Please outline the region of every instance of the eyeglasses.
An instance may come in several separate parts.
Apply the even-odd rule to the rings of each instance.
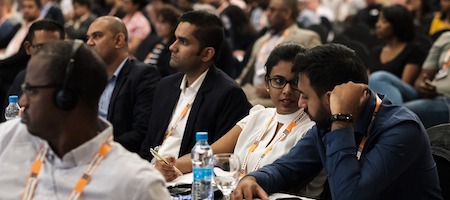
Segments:
[[[36,49],[40,49],[45,45],[43,44],[38,44],[36,45],[30,44],[30,46]]]
[[[40,89],[46,89],[58,87],[57,85],[53,84],[43,85],[39,85],[33,86],[26,83],[24,83],[21,85],[22,93],[28,96],[32,96],[37,94],[37,90]]]
[[[289,80],[289,81],[282,77],[277,77],[273,78],[267,78],[268,81],[270,85],[274,88],[278,89],[282,89],[287,85],[285,84],[289,83],[292,89],[298,90],[298,79]]]

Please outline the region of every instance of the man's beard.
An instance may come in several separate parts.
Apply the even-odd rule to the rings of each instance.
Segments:
[[[308,109],[305,109],[306,114],[307,113],[311,120],[315,122],[317,127],[320,129],[327,128],[329,128],[331,125],[329,118],[330,116],[329,112],[322,106],[320,106],[318,111],[316,115],[317,116],[312,116],[308,111]]]

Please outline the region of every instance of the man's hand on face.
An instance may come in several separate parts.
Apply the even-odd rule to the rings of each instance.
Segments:
[[[259,186],[257,182],[255,177],[251,176],[246,176],[240,180],[237,186],[234,190],[231,196],[233,200],[241,200],[243,199],[248,200],[252,200],[254,196],[255,197],[258,197],[262,199],[260,200],[269,200],[268,195],[261,186]]]
[[[364,84],[354,83],[350,81],[350,82],[335,86],[335,88],[331,91],[330,98],[330,108],[331,114],[344,114],[353,116],[353,122],[357,122],[362,110],[370,96],[370,91],[368,85]]]

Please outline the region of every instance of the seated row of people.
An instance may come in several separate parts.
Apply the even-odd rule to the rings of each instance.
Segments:
[[[296,44],[280,45],[269,57],[264,83],[276,108],[253,112],[247,117],[250,106],[241,88],[228,76],[214,66],[223,38],[223,27],[219,18],[207,12],[188,12],[183,15],[175,31],[175,40],[169,48],[172,53],[169,65],[181,72],[159,80],[156,68],[128,59],[127,30],[122,20],[114,17],[102,17],[93,22],[88,31],[88,44],[93,46],[98,55],[93,55],[105,63],[105,83],[99,84],[95,94],[89,92],[85,85],[96,81],[87,73],[78,72],[77,77],[73,77],[71,64],[58,70],[64,74],[54,81],[62,84],[44,86],[36,81],[37,73],[31,64],[45,68],[45,60],[54,55],[55,46],[51,45],[42,52],[38,51],[34,62],[30,61],[25,78],[21,100],[25,108],[23,121],[30,133],[39,137],[62,160],[68,153],[95,139],[99,130],[106,130],[114,135],[114,139],[131,151],[138,152],[144,159],[151,160],[148,148],[156,148],[167,156],[180,157],[180,168],[189,172],[189,162],[182,167],[183,161],[194,144],[194,134],[198,131],[210,132],[209,141],[217,151],[244,153],[243,162],[248,164],[244,174],[259,168],[258,154],[267,150],[262,144],[257,152],[247,153],[245,149],[250,147],[252,137],[268,147],[277,143],[287,142],[264,164],[268,164],[284,154],[292,147],[307,152],[304,157],[296,152],[299,166],[309,163],[300,185],[305,186],[324,168],[329,177],[338,169],[336,180],[329,180],[332,196],[337,198],[346,189],[336,185],[359,171],[350,156],[343,158],[330,158],[334,163],[344,162],[356,170],[345,174],[339,166],[330,162],[320,163],[327,159],[323,150],[313,153],[314,149],[319,149],[311,139],[317,137],[327,139],[317,132],[318,128],[333,130],[329,139],[335,138],[340,145],[348,144],[334,137],[339,132],[345,132],[345,136],[358,140],[367,141],[353,132],[351,120],[361,123],[365,101],[375,101],[375,95],[367,91],[365,69],[351,50],[335,44],[321,46],[306,51]],[[401,107],[392,107],[395,111],[410,117],[412,124],[403,125],[399,122],[389,121],[393,127],[415,133],[413,142],[402,140],[404,136],[397,138],[408,148],[398,151],[400,156],[406,154],[411,146],[423,148],[425,153],[418,156],[407,156],[403,159],[415,159],[428,160],[419,167],[395,158],[403,163],[391,162],[389,166],[403,165],[406,178],[410,178],[418,172],[405,170],[411,168],[428,168],[426,175],[418,177],[429,182],[431,186],[423,189],[431,196],[439,197],[439,189],[435,182],[435,168],[429,167],[432,163],[428,158],[427,143],[415,144],[425,140],[419,120]],[[33,101],[32,95],[50,95],[46,89],[53,89],[55,103],[44,107],[54,111],[53,123],[35,130],[31,123],[31,118],[45,113],[29,105]],[[369,139],[366,151],[359,152],[363,163],[371,156],[383,157],[388,150],[371,139],[371,135],[390,134],[381,126],[382,122],[376,122],[374,129],[368,128]],[[8,128],[3,144],[9,144],[16,134],[21,134],[28,139],[27,130],[15,120],[3,126],[19,127],[16,133]],[[325,179],[322,173],[311,184],[305,195],[319,198]],[[302,65],[303,60],[311,60],[304,66],[314,66],[309,72],[300,71],[300,76],[292,72],[293,58],[297,53],[304,56],[295,60],[296,65]],[[97,115],[107,118],[116,127],[114,131],[97,126]],[[341,90],[351,89],[353,102],[343,103]],[[329,76],[317,92],[308,88],[308,84],[317,84],[328,72]],[[397,184],[391,185],[395,177],[379,176],[390,180],[383,189],[375,190],[386,195],[391,195],[386,189]],[[91,121],[84,126],[73,128],[79,117]],[[332,88],[347,81],[353,81],[364,84],[358,86],[348,82],[340,91]],[[17,147],[5,145],[3,153],[8,156]],[[292,126],[299,129],[295,138],[285,130]],[[172,166],[158,165],[168,179],[172,178],[163,169],[170,171]],[[251,134],[253,129],[262,129],[260,135],[239,134],[248,130]],[[355,74],[342,73],[338,70],[350,70],[342,66],[354,67]],[[63,131],[69,128],[87,132],[83,135],[75,135],[73,131]],[[70,81],[81,86],[73,91],[67,85]],[[266,129],[257,123],[263,118],[268,121]],[[304,134],[312,125],[307,116],[312,118],[318,124]],[[282,48],[291,49],[291,57],[281,58],[287,54]],[[331,78],[337,74],[343,74],[343,81]],[[51,127],[55,128],[50,135],[41,135]],[[323,72],[317,62],[330,67]],[[356,66],[340,61],[345,57],[352,62]],[[76,138],[70,142],[53,138]],[[330,114],[335,114],[331,124],[327,124]],[[125,102],[114,110],[114,102]],[[315,53],[326,57],[317,61]],[[87,103],[84,95],[94,95]],[[359,107],[350,107],[356,105],[356,100],[363,102]],[[150,108],[152,115],[141,114]],[[150,102],[151,106],[145,108],[139,107]],[[136,98],[144,98],[149,93],[144,103]],[[76,55],[77,48],[73,48],[74,53],[64,55]],[[117,121],[109,117],[117,114]],[[148,184],[159,183],[158,176],[156,180]],[[37,147],[32,152],[41,153]],[[342,198],[353,195],[351,191]],[[379,165],[388,161],[381,159]],[[98,82],[103,82],[101,73]],[[389,100],[383,100],[384,104],[389,104]],[[63,192],[67,197],[70,192]],[[28,114],[35,110],[34,115]],[[397,181],[402,182],[403,176]],[[372,153],[378,150],[382,153]],[[356,142],[348,143],[353,146]],[[354,128],[359,130],[359,125]]]

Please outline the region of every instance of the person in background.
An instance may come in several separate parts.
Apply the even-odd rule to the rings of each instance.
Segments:
[[[0,49],[4,48],[8,45],[9,41],[13,38],[15,34],[21,26],[19,17],[15,10],[14,5],[14,0],[3,0],[1,1],[0,2]]]
[[[372,49],[368,66],[371,74],[369,78],[369,87],[376,92],[384,94],[395,104],[401,104],[406,101],[413,100],[418,98],[418,93],[414,88],[414,83],[420,72],[421,66],[426,56],[426,50],[422,49],[420,45],[414,41],[415,31],[413,20],[409,12],[404,6],[398,5],[392,5],[382,8],[376,27],[377,34],[379,38],[384,40],[384,43]]]
[[[263,166],[271,163],[288,152],[297,142],[303,138],[305,134],[314,124],[302,109],[298,107],[298,100],[301,94],[297,89],[297,80],[296,75],[292,72],[292,68],[295,57],[298,53],[306,51],[304,47],[294,43],[281,43],[271,52],[265,65],[267,70],[266,81],[266,86],[269,91],[272,100],[276,106],[275,108],[265,108],[260,105],[256,105],[250,110],[250,114],[240,121],[228,132],[222,137],[211,145],[214,154],[223,153],[234,153],[238,156],[242,165],[241,174],[245,175]],[[170,164],[169,166],[161,161],[157,161],[155,167],[162,172],[167,181],[172,180],[178,176],[171,166],[175,166],[184,173],[192,171],[191,155],[187,154],[176,160],[172,157],[167,158]],[[326,175],[323,173],[301,191],[300,195],[314,198],[319,198],[326,180]],[[258,144],[252,152],[249,151],[252,145],[257,143]],[[266,153],[264,152],[268,149],[271,149]],[[287,128],[293,125],[292,129]]]
[[[165,185],[164,178],[155,168],[142,159],[126,150],[120,145],[113,141],[112,124],[98,117],[98,101],[107,83],[107,76],[105,64],[95,52],[81,41],[55,41],[46,45],[30,60],[23,85],[23,94],[20,99],[20,103],[23,107],[22,118],[0,124],[0,163],[2,164],[0,182],[0,196],[4,199],[77,199],[103,199],[118,200],[122,199],[139,200],[151,200],[170,199],[170,195]]]
[[[56,0],[40,0],[42,5],[40,16],[40,19],[49,19],[53,20],[62,25],[64,25],[65,21],[64,16],[60,7]]]
[[[440,0],[440,10],[434,14],[428,33],[432,38],[437,39],[442,32],[445,31],[450,30],[450,0]]]
[[[39,20],[35,22],[31,25],[28,33],[25,39],[24,44],[24,48],[27,54],[31,57],[37,54],[38,51],[45,45],[53,41],[58,40],[65,40],[65,34],[63,26],[53,20],[43,19],[44,20]],[[26,69],[20,71],[14,79],[14,81],[9,90],[7,97],[11,95],[16,95],[20,97],[22,95],[22,91],[21,84],[24,82]],[[28,62],[28,58],[26,62]]]
[[[253,46],[248,60],[237,80],[237,81],[242,87],[252,105],[260,104],[266,106],[273,106],[265,87],[264,82],[265,84],[264,78],[266,73],[264,70],[264,64],[271,51],[274,47],[282,42],[288,42],[293,41],[310,48],[322,44],[319,35],[312,31],[299,28],[296,22],[297,14],[298,16],[297,4],[297,0],[271,0],[267,9],[268,15],[269,28],[268,32],[256,40]]]
[[[41,0],[22,0],[21,6],[22,16],[23,20],[22,20],[20,29],[18,30],[5,49],[0,49],[0,60],[3,60],[8,58],[19,52],[19,50],[25,38],[29,28],[33,22],[39,19],[42,5],[40,1]],[[0,68],[2,68],[1,65]]]
[[[298,73],[298,87],[301,93],[299,104],[316,124],[287,154],[272,163],[242,178],[233,192],[234,199],[251,199],[258,196],[263,200],[268,200],[268,194],[287,190],[294,185],[301,185],[315,176],[320,169],[325,168],[332,199],[338,200],[405,199],[419,199],[423,200],[442,199],[436,165],[433,159],[427,133],[418,117],[405,107],[392,105],[389,99],[384,96],[375,93],[368,88],[367,72],[362,62],[353,50],[339,44],[330,43],[313,48],[304,53],[297,54],[294,64],[294,72]]]
[[[163,78],[157,86],[147,136],[142,146],[141,156],[149,161],[153,158],[149,152],[149,148],[156,148],[161,155],[166,156],[180,157],[190,152],[195,143],[195,133],[199,131],[208,131],[208,143],[212,144],[226,133],[240,120],[248,114],[250,106],[241,88],[227,74],[215,67],[214,62],[218,55],[223,41],[224,32],[221,20],[215,15],[205,11],[192,11],[181,15],[175,34],[176,39],[169,48],[172,52],[170,66],[181,72]]]
[[[450,31],[444,33],[434,42],[422,67],[421,73],[415,82],[415,87],[422,98],[413,101],[407,102],[404,105],[418,115],[426,129],[436,125],[450,122],[450,110],[449,106],[450,100],[450,76],[448,76],[450,64]]]
[[[21,25],[20,29],[16,32],[14,36],[10,41],[5,49],[0,49],[0,109],[2,110],[7,105],[3,105],[3,99],[7,98],[6,94],[9,88],[13,82],[15,77],[21,70],[25,69],[29,58],[24,47],[23,43],[25,39],[28,32],[29,28],[33,22],[37,21],[39,17],[41,5],[39,0],[22,0],[21,5],[22,18]],[[3,114],[0,118],[0,121],[3,121]]]
[[[126,27],[123,21],[119,18],[111,16],[102,16],[94,21],[89,28],[87,32],[87,44],[91,46],[95,49],[106,64],[108,75],[108,83],[99,101],[99,115],[112,123],[114,127],[114,132],[115,140],[131,152],[139,152],[141,144],[144,139],[148,129],[148,124],[155,92],[156,85],[160,79],[160,75],[155,67],[140,62],[134,59],[129,59],[128,37]]]
[[[124,22],[128,31],[128,37],[129,35],[128,44],[130,53],[133,55],[135,54],[136,50],[140,44],[147,36],[147,35],[151,33],[151,28],[149,20],[144,16],[141,10],[146,4],[146,0],[124,0],[122,6],[123,11],[125,12],[125,16],[122,19]]]
[[[65,29],[67,33],[68,38],[73,39],[79,39],[85,41],[87,41],[86,34],[88,29],[90,25],[97,17],[96,15],[91,12],[92,2],[91,0],[73,0],[73,7],[74,9],[73,14],[73,18],[69,21],[65,23]]]
[[[156,66],[162,77],[164,77],[177,72],[176,69],[170,67],[169,63],[171,54],[169,47],[175,40],[175,36],[174,33],[178,23],[178,18],[183,14],[180,10],[168,4],[163,4],[156,7],[154,11],[156,16],[154,21],[156,34],[150,34],[143,40],[139,46],[136,51],[135,57],[142,62]]]

